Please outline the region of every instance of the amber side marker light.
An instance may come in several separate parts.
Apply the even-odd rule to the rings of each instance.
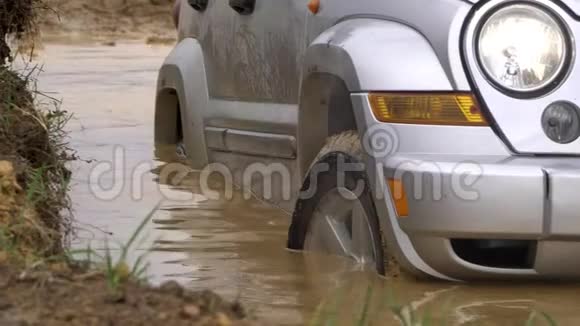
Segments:
[[[311,13],[316,15],[319,12],[320,8],[320,0],[310,0],[307,6],[308,6],[309,9]]]
[[[369,98],[374,115],[378,121],[392,123],[443,125],[478,126],[488,126],[477,102],[470,93],[404,93],[370,93]]]
[[[387,179],[390,190],[391,196],[393,200],[398,217],[403,218],[408,217],[409,213],[408,201],[407,198],[403,183],[401,180],[391,179]]]

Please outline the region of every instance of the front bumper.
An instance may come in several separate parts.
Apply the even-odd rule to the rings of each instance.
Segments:
[[[395,155],[385,160],[385,175],[390,178],[402,179],[409,204],[409,217],[398,218],[399,226],[409,237],[418,255],[431,267],[440,273],[455,279],[522,277],[537,278],[580,278],[580,261],[576,257],[580,251],[580,197],[576,194],[580,187],[580,158],[502,158],[454,155]],[[528,240],[533,246],[532,250],[531,265],[519,268],[501,268],[479,263],[469,262],[462,258],[451,244],[451,239],[514,240]]]
[[[374,182],[375,204],[387,246],[403,268],[419,275],[451,280],[484,279],[558,279],[569,278],[580,279],[580,259],[575,259],[580,252],[580,196],[576,195],[580,188],[580,157],[554,157],[514,156],[489,127],[469,127],[385,124],[377,122],[370,110],[367,94],[351,94],[360,135],[365,147],[369,179]],[[527,252],[529,264],[515,268],[478,263],[461,258],[453,244],[455,240],[479,240],[518,241],[532,245]],[[389,178],[402,180],[410,211],[407,217],[398,217],[387,182]],[[392,149],[386,153],[383,148]],[[500,251],[496,255],[505,255]]]

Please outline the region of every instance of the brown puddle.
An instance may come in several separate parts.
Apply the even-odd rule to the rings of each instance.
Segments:
[[[420,282],[409,280],[386,280],[356,270],[356,266],[339,259],[292,253],[284,249],[289,218],[286,214],[256,200],[245,201],[237,195],[233,201],[210,200],[191,191],[196,183],[196,173],[191,173],[178,187],[157,184],[159,176],[152,172],[175,159],[172,148],[153,148],[153,111],[157,70],[171,48],[162,46],[156,47],[134,43],[108,47],[97,47],[48,44],[37,60],[44,64],[38,88],[56,98],[63,98],[63,107],[76,115],[70,125],[71,143],[82,159],[90,162],[77,161],[73,165],[74,175],[72,197],[79,230],[74,246],[80,248],[103,248],[103,238],[109,236],[110,243],[125,242],[140,223],[161,199],[165,198],[146,231],[147,239],[134,254],[133,260],[151,247],[155,250],[146,257],[150,263],[149,274],[153,283],[174,279],[194,289],[211,289],[229,299],[238,298],[267,324],[305,324],[321,313],[340,324],[354,324],[365,305],[368,309],[367,317],[375,324],[398,324],[388,308],[388,303],[401,305],[403,315],[408,316],[410,307],[430,316],[433,320],[466,325],[524,325],[532,310],[544,311],[562,325],[573,325],[580,322],[580,311],[577,307],[579,285],[529,284],[488,284],[472,285]]]

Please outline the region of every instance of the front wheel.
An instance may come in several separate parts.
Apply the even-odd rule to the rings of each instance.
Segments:
[[[301,195],[297,202],[288,236],[288,249],[319,252],[351,258],[359,264],[375,269],[380,274],[385,275],[385,264],[379,223],[362,159],[362,153],[359,136],[353,130],[331,137],[316,159],[301,189]]]

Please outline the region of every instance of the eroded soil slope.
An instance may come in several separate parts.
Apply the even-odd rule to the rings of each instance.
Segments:
[[[48,38],[97,39],[107,41],[119,38],[160,38],[173,39],[175,34],[171,15],[173,0],[45,0],[47,6],[53,10],[52,14],[43,15],[41,27],[43,37]]]

